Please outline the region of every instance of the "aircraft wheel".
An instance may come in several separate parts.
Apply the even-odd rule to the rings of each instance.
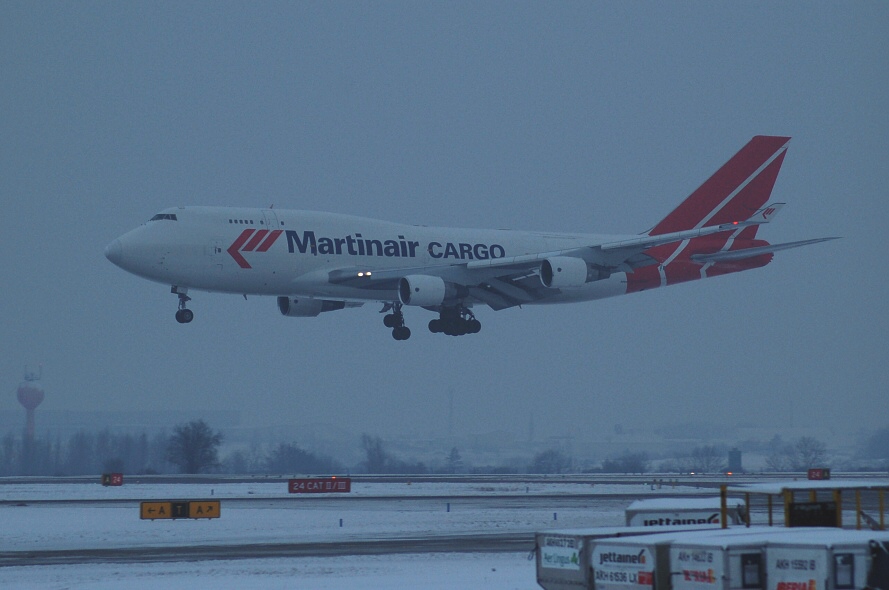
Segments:
[[[395,340],[406,340],[410,337],[411,333],[410,329],[404,326],[393,328],[392,335]]]
[[[477,319],[473,319],[468,322],[468,333],[474,334],[479,332],[481,329],[481,324]]]
[[[181,309],[176,312],[175,316],[176,320],[180,323],[189,323],[193,320],[194,314],[192,310],[186,309]]]
[[[383,321],[384,325],[389,328],[395,328],[397,324],[397,316],[394,314],[388,314],[384,316]]]
[[[428,328],[430,332],[434,333],[438,333],[442,332],[441,320],[434,319],[429,321]]]

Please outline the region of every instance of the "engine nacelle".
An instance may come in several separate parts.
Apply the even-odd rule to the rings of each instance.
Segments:
[[[610,274],[607,270],[594,267],[581,258],[561,256],[545,259],[540,265],[540,278],[544,286],[550,288],[575,288],[580,287],[589,282],[608,278]]]
[[[401,303],[414,306],[436,306],[442,304],[445,299],[455,295],[456,290],[453,286],[448,284],[440,277],[427,275],[409,275],[399,280],[398,292]]]
[[[295,298],[283,296],[278,296],[277,301],[278,307],[282,315],[289,317],[315,317],[324,312],[344,309],[346,303],[342,301],[323,300],[308,298]]]

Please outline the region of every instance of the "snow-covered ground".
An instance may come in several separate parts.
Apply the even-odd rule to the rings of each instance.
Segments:
[[[217,590],[331,589],[336,590],[368,589],[393,590],[424,588],[435,590],[458,589],[537,589],[534,561],[529,561],[525,553],[457,554],[436,553],[313,558],[275,558],[271,559],[174,563],[10,567],[0,569],[0,589],[40,589],[141,590],[161,588],[166,590],[211,588]]]
[[[548,495],[640,493],[657,494],[702,491],[685,488],[651,490],[649,486],[569,484],[354,483],[347,501],[317,502],[318,495],[290,496],[284,482],[219,484],[133,484],[116,487],[77,483],[0,484],[0,545],[0,552],[70,549],[92,549],[344,541],[480,533],[532,532],[549,528],[623,525],[623,510],[630,501],[603,499],[600,508],[554,506]],[[365,556],[278,558],[165,563],[63,565],[0,568],[0,588],[123,588],[134,590],[153,588],[413,588],[537,588],[534,562],[524,553],[425,553]],[[139,520],[139,500],[220,499],[222,518],[211,520]],[[472,497],[505,496],[527,500],[519,502],[487,502]],[[64,500],[114,500],[114,502],[68,503]]]

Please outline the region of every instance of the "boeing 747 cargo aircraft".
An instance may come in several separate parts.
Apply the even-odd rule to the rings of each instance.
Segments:
[[[189,292],[202,291],[276,296],[279,312],[288,317],[309,317],[374,301],[382,304],[383,322],[396,340],[406,340],[412,333],[405,323],[404,306],[422,307],[438,315],[427,324],[430,331],[455,336],[479,332],[481,326],[473,311],[483,304],[496,311],[520,305],[570,303],[621,295],[761,267],[769,263],[777,251],[833,239],[821,238],[773,245],[757,237],[758,228],[772,220],[784,203],[767,203],[786,153],[788,137],[756,136],[664,219],[647,232],[637,235],[565,234],[561,233],[433,227],[400,224],[340,214],[267,208],[181,207],[163,210],[141,226],[112,241],[105,250],[107,259],[132,274],[170,286],[180,303],[175,319],[184,324],[193,320]]]

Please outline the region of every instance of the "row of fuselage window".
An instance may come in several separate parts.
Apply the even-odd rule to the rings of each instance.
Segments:
[[[255,225],[255,224],[254,220],[229,219],[229,223],[232,224],[240,224]],[[259,223],[264,225],[264,221],[261,220]],[[281,221],[280,223],[283,227],[284,223],[285,222]]]

